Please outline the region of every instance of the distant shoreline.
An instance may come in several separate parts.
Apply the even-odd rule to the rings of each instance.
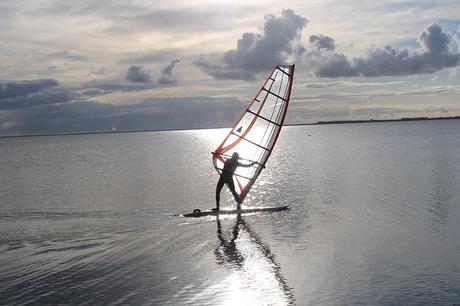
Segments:
[[[389,119],[379,119],[357,120],[348,120],[326,121],[319,121],[315,123],[310,123],[302,124],[304,123],[296,124],[291,124],[285,126],[288,126],[313,125],[317,125],[340,124],[344,124],[365,123],[369,123],[388,122],[392,122],[419,121],[442,120],[453,120],[460,119],[460,116],[455,116],[451,117],[415,117],[411,118]]]
[[[137,130],[106,131],[81,132],[67,133],[30,134],[20,135],[8,135],[0,136],[0,138],[36,137],[61,136],[81,135],[98,134],[108,134],[131,133],[154,132],[174,131],[195,130],[213,129],[230,128],[228,127],[205,127],[201,128],[185,128],[159,129]],[[417,117],[411,118],[389,119],[379,119],[357,120],[347,120],[325,121],[320,121],[312,123],[285,124],[285,126],[302,126],[325,125],[348,124],[376,123],[389,122],[397,122],[420,121],[445,120],[456,120],[460,119],[460,116],[454,116],[452,117]]]

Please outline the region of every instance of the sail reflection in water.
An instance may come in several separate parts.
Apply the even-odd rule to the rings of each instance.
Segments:
[[[217,264],[231,271],[231,274],[223,281],[208,290],[217,290],[226,294],[218,297],[221,305],[290,305],[294,304],[294,296],[292,290],[287,284],[285,279],[281,273],[281,267],[275,262],[275,257],[268,246],[262,241],[239,214],[235,223],[230,233],[222,230],[221,220],[217,217],[217,234],[220,244],[214,251]]]

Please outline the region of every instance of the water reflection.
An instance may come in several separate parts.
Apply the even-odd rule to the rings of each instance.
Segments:
[[[286,280],[282,274],[279,264],[275,261],[275,257],[269,248],[250,227],[240,214],[238,214],[234,225],[229,233],[225,233],[222,228],[222,222],[217,216],[217,234],[220,244],[214,251],[217,264],[231,271],[230,276],[224,280],[227,286],[226,293],[222,297],[222,305],[234,305],[237,303],[240,305],[293,305],[295,301],[294,295],[292,290],[287,284]]]

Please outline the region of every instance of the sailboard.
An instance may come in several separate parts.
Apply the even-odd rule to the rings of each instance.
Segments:
[[[295,65],[278,65],[272,71],[254,98],[249,104],[222,142],[213,153],[212,160],[215,168],[220,175],[226,160],[230,158],[234,152],[238,152],[241,162],[249,164],[255,162],[251,167],[238,167],[235,172],[233,178],[235,188],[242,203],[260,174],[273,150],[284,122],[290,99],[294,74]]]
[[[197,209],[190,213],[183,214],[182,216],[185,217],[195,217],[195,218],[207,216],[228,215],[232,215],[245,214],[261,212],[271,212],[287,210],[289,207],[289,205],[285,206],[267,207],[241,208],[243,209],[224,210],[215,211],[211,210],[206,210],[202,211],[198,209]]]

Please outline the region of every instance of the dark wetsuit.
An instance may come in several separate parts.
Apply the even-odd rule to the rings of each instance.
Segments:
[[[227,184],[234,197],[236,202],[239,203],[240,201],[239,197],[235,189],[234,183],[233,180],[233,176],[235,171],[238,166],[246,166],[239,163],[237,159],[235,159],[231,158],[226,161],[224,165],[223,170],[220,176],[220,178],[217,184],[216,191],[216,206],[218,210],[219,208],[220,198],[220,194],[222,187],[223,189],[224,184]]]

